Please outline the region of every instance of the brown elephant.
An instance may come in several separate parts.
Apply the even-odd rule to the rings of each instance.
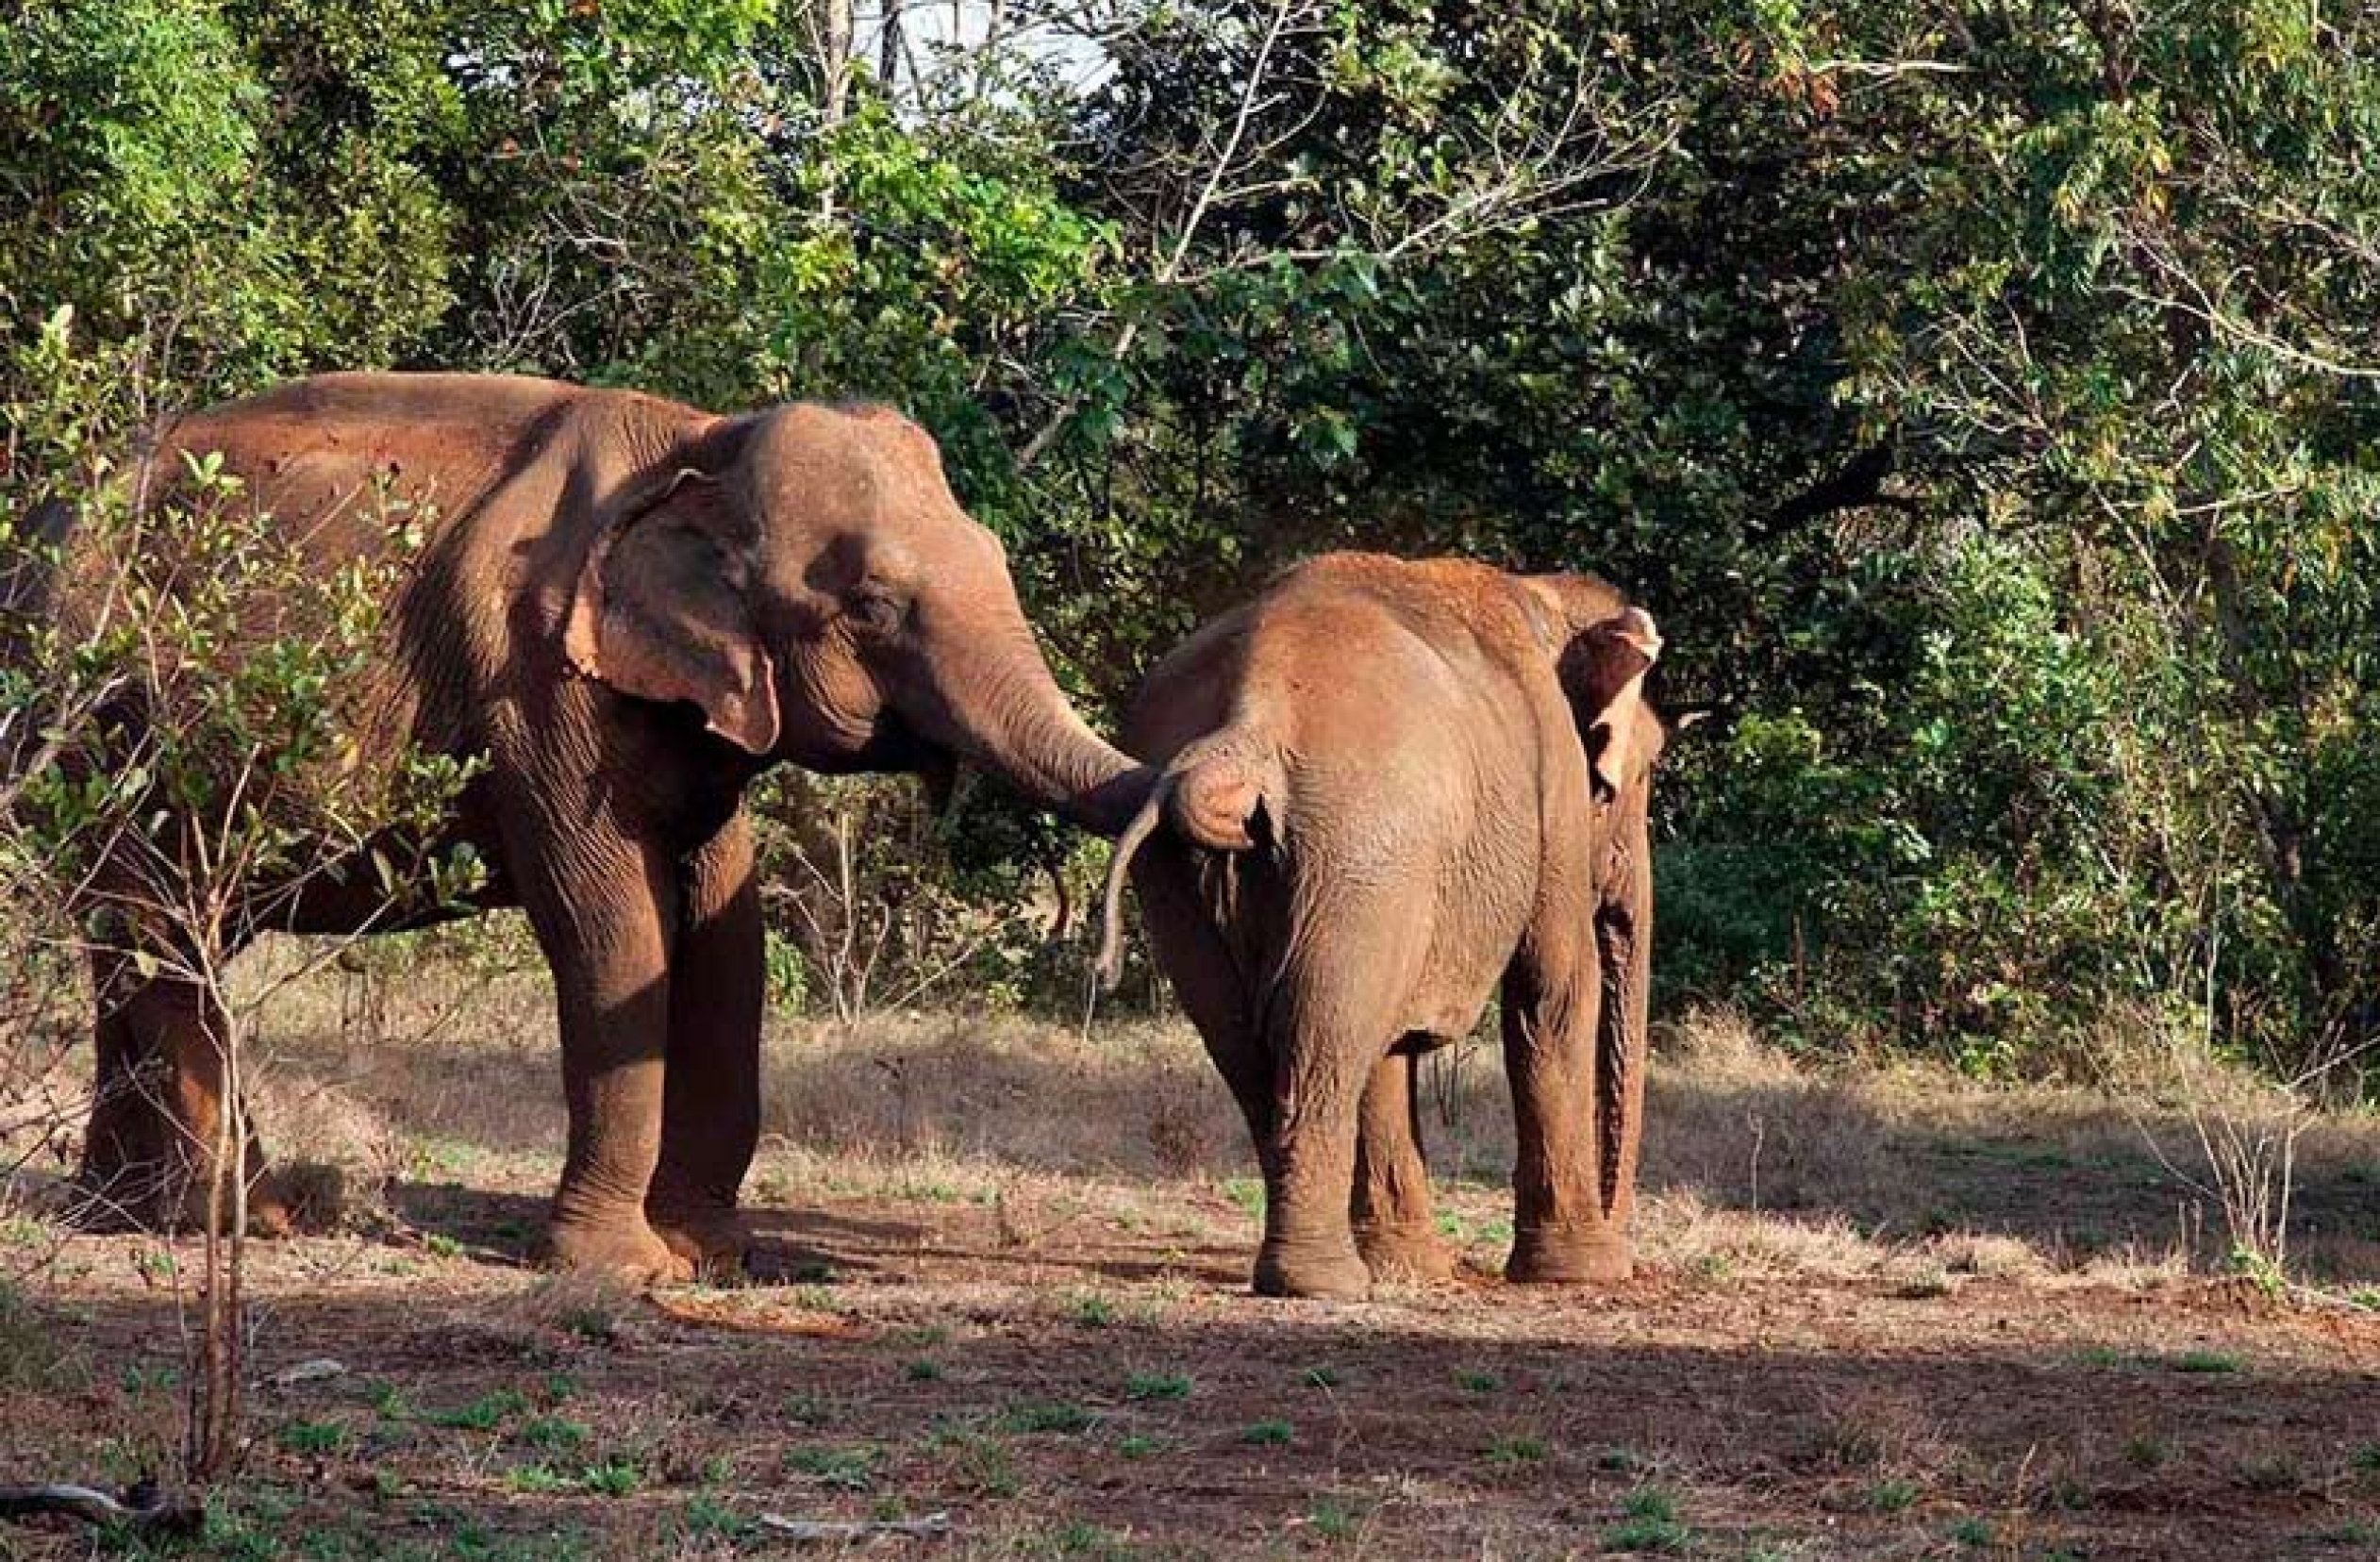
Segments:
[[[396,731],[435,751],[482,757],[450,826],[490,867],[481,905],[523,906],[555,976],[570,1133],[549,1235],[558,1262],[668,1277],[741,1253],[737,1197],[758,1135],[763,942],[744,789],[779,760],[827,773],[915,772],[944,780],[960,758],[1084,825],[1111,835],[1135,813],[1154,779],[1080,721],[1040,656],[995,539],[953,498],[930,437],[882,407],[792,405],[725,418],[644,395],[508,376],[370,374],[313,377],[187,417],[164,436],[167,452],[219,453],[258,506],[330,569],[387,547],[386,498],[425,501],[433,519],[387,613]],[[96,972],[98,1085],[81,1167],[88,1189],[146,1220],[180,1217],[221,1109],[221,1069],[200,990],[165,978],[141,979],[127,962]],[[326,877],[259,914],[259,927],[325,933],[386,925],[379,896],[346,896]]]
[[[1271,1295],[1360,1297],[1374,1275],[1448,1269],[1434,1229],[1414,1097],[1419,1055],[1471,1031],[1500,977],[1505,1053],[1517,1119],[1516,1227],[1506,1274],[1521,1281],[1582,1282],[1624,1277],[1640,1119],[1652,912],[1647,803],[1663,731],[1641,689],[1660,644],[1650,615],[1589,575],[1512,575],[1470,562],[1336,554],[1294,567],[1255,601],[1207,625],[1161,661],[1140,689],[1123,726],[1123,746],[1166,772],[1119,846],[1109,872],[1103,969],[1113,978],[1123,877],[1131,874],[1157,955],[1248,1120],[1269,1193],[1254,1288]]]

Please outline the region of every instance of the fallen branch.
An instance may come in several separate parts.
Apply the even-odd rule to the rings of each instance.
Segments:
[[[760,1514],[757,1521],[770,1536],[797,1543],[849,1543],[888,1536],[914,1538],[929,1538],[946,1536],[952,1528],[948,1512],[938,1512],[918,1519],[883,1520],[840,1521],[796,1520],[767,1513]]]
[[[201,1504],[187,1493],[163,1491],[153,1480],[143,1480],[125,1489],[120,1500],[95,1488],[68,1484],[0,1487],[0,1518],[16,1519],[53,1515],[71,1517],[95,1526],[121,1526],[141,1532],[193,1534],[201,1528],[204,1514]]]

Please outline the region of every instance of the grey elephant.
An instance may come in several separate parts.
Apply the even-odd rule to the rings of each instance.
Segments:
[[[523,906],[555,977],[570,1131],[549,1236],[558,1262],[663,1278],[741,1254],[738,1196],[758,1136],[763,939],[744,789],[766,767],[785,761],[824,773],[914,772],[943,779],[961,758],[1077,823],[1111,835],[1135,813],[1154,776],[1090,732],[1058,690],[1021,610],[998,540],[961,510],[926,433],[882,407],[794,405],[724,417],[645,395],[513,376],[328,374],[189,416],[164,434],[164,453],[212,454],[326,571],[387,549],[386,501],[424,501],[431,529],[387,609],[393,733],[434,751],[482,758],[447,827],[490,867],[479,905]],[[184,1216],[223,1103],[213,1017],[197,987],[109,959],[96,972],[98,1079],[80,1177],[110,1208],[165,1222]],[[258,928],[346,932],[384,914],[379,898],[341,893],[327,874],[300,894],[260,898]],[[280,1220],[269,1178],[253,1201],[259,1225]],[[73,610],[69,570],[51,610]]]
[[[1443,1271],[1415,1109],[1415,1072],[1423,1051],[1469,1033],[1501,982],[1504,1050],[1517,1120],[1516,1233],[1506,1272],[1516,1281],[1585,1282],[1623,1277],[1640,1129],[1653,904],[1647,804],[1663,730],[1642,690],[1661,644],[1649,613],[1586,574],[1515,576],[1473,562],[1338,554],[1292,568],[1255,601],[1206,625],[1155,667],[1129,706],[1123,744],[1165,773],[1119,844],[1109,873],[1102,967],[1113,979],[1122,891],[1128,873],[1158,960],[1241,1108],[1255,1139],[1269,1196],[1254,1288],[1290,1296],[1360,1297],[1375,1274]]]

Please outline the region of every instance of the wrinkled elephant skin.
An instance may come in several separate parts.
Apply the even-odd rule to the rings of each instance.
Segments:
[[[1268,1188],[1265,1232],[1254,1276],[1260,1293],[1361,1297],[1375,1277],[1442,1275],[1451,1264],[1435,1233],[1414,1097],[1419,1055],[1468,1033],[1501,983],[1505,1053],[1517,1119],[1516,1235],[1506,1271],[1515,1280],[1577,1284],[1623,1278],[1640,1123],[1652,904],[1646,805],[1662,731],[1641,690],[1660,643],[1650,616],[1591,576],[1512,576],[1470,562],[1329,555],[1290,571],[1257,600],[1204,627],[1147,677],[1128,714],[1123,745],[1166,773],[1119,846],[1108,887],[1109,970],[1123,875],[1129,872],[1157,955],[1248,1120]]]
[[[907,771],[944,776],[962,758],[1032,800],[1110,835],[1135,813],[1153,779],[1081,723],[1046,668],[1018,603],[1000,543],[957,506],[930,437],[890,409],[799,404],[725,418],[646,396],[523,377],[337,374],[188,416],[162,437],[159,481],[180,467],[173,453],[213,454],[325,570],[386,554],[400,504],[425,534],[389,606],[384,739],[484,760],[449,826],[491,867],[484,904],[523,906],[554,973],[571,1133],[551,1221],[551,1254],[562,1264],[667,1277],[740,1252],[737,1196],[758,1134],[762,934],[743,789],[778,760],[824,772]],[[94,1207],[145,1221],[181,1218],[221,1105],[210,1018],[194,990],[138,974],[128,959],[97,972],[99,1086],[82,1171]],[[271,902],[258,927],[348,932],[384,908],[325,882]]]

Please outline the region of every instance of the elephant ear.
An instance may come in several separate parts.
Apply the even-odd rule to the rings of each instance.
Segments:
[[[1643,683],[1662,646],[1651,614],[1632,606],[1573,636],[1559,656],[1558,673],[1590,765],[1594,789],[1599,799],[1616,796],[1652,756],[1644,751]]]
[[[772,753],[779,738],[779,708],[771,657],[757,634],[751,601],[754,564],[750,527],[721,478],[697,461],[720,452],[700,448],[671,457],[649,477],[632,482],[604,520],[581,567],[565,628],[565,649],[574,669],[624,693],[662,703],[689,703],[703,710],[709,730],[756,756]]]

